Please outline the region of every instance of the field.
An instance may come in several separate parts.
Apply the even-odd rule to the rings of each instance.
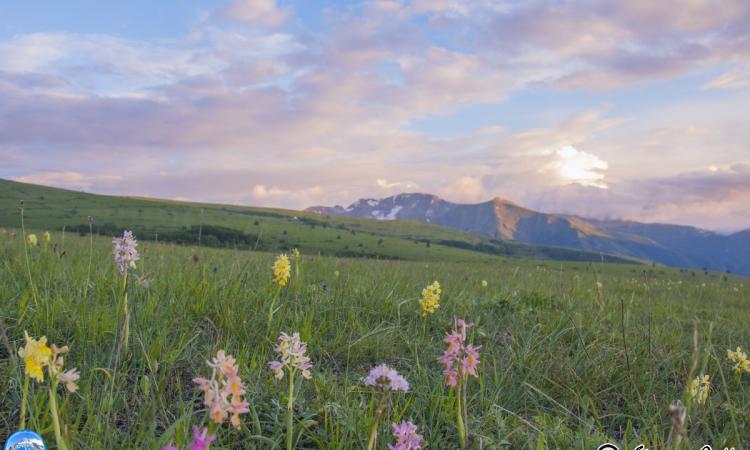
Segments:
[[[24,345],[23,332],[71,347],[64,367],[80,369],[79,391],[71,394],[58,387],[60,426],[69,448],[158,448],[175,442],[185,449],[195,425],[208,423],[202,395],[191,379],[210,374],[206,361],[222,348],[237,358],[250,407],[239,430],[223,425],[212,448],[284,448],[286,436],[286,379],[276,382],[268,366],[279,331],[299,331],[313,363],[312,380],[298,381],[294,407],[294,448],[366,449],[376,404],[372,391],[361,382],[373,366],[385,362],[405,376],[412,387],[408,393],[394,394],[379,432],[378,449],[393,441],[387,423],[408,419],[416,424],[429,449],[459,449],[453,392],[446,387],[437,357],[446,349],[442,340],[456,316],[475,323],[469,338],[481,347],[478,378],[469,378],[467,393],[468,449],[529,448],[592,449],[608,440],[628,449],[644,443],[649,449],[674,447],[669,407],[679,399],[687,406],[686,435],[681,448],[750,447],[750,374],[735,375],[725,351],[750,345],[750,287],[744,278],[639,265],[494,258],[486,261],[393,261],[341,258],[303,253],[287,287],[279,290],[270,280],[275,253],[140,242],[141,259],[129,277],[130,340],[118,363],[113,356],[122,319],[121,276],[114,266],[110,239],[52,232],[50,246],[26,247],[19,228],[0,230],[0,315],[8,338],[0,352],[0,442],[18,426],[24,376],[23,361],[10,355]],[[45,387],[32,380],[28,411],[28,428],[40,430],[52,449],[55,441]],[[422,288],[437,279],[444,288],[438,311],[425,318],[420,317],[418,302]],[[699,404],[688,394],[689,381],[701,373],[710,375],[712,386],[705,404]],[[278,290],[278,310],[269,323],[269,307]]]

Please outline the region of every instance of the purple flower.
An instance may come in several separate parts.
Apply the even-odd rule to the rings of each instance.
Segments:
[[[113,238],[112,243],[114,244],[113,253],[114,259],[118,269],[122,274],[126,274],[129,269],[136,269],[135,261],[139,261],[139,255],[137,249],[137,241],[134,237],[132,231],[125,231],[122,237]]]
[[[312,365],[309,357],[305,356],[307,344],[301,341],[299,333],[295,331],[291,337],[282,331],[278,338],[278,342],[274,350],[280,356],[279,360],[268,362],[270,369],[274,372],[275,378],[279,380],[283,378],[283,369],[287,368],[291,370],[300,370],[304,379],[312,379],[311,371]]]
[[[365,385],[375,387],[384,390],[408,392],[409,388],[409,384],[404,377],[399,374],[396,370],[389,368],[386,364],[382,364],[373,368],[364,380]]]
[[[190,450],[206,450],[209,448],[210,444],[214,442],[216,438],[214,435],[209,435],[206,427],[202,431],[196,426],[194,426],[193,431],[194,438],[193,442],[190,447]],[[170,444],[167,446],[162,448],[162,450],[180,450],[179,448]]]
[[[456,387],[460,381],[469,376],[478,377],[477,371],[477,367],[479,363],[479,348],[472,345],[466,345],[467,333],[467,329],[473,326],[473,324],[467,324],[464,320],[458,319],[452,331],[444,337],[444,342],[449,345],[443,354],[436,360],[444,365],[444,374],[447,386]]]
[[[392,423],[393,434],[396,439],[396,444],[394,445],[388,444],[388,450],[420,450],[423,437],[416,432],[417,426],[408,421],[402,421],[400,424]]]
[[[215,441],[216,437],[208,434],[208,429],[204,428],[202,433],[196,425],[193,430],[194,434],[194,441],[191,446],[189,450],[207,450],[211,443]]]

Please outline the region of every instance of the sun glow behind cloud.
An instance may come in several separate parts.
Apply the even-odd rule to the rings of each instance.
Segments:
[[[566,145],[554,151],[553,155],[554,159],[543,171],[554,171],[559,177],[562,182],[566,184],[575,183],[585,186],[603,189],[609,188],[605,182],[605,172],[609,167],[608,162],[603,160],[597,156],[592,154],[577,150],[572,145]]]

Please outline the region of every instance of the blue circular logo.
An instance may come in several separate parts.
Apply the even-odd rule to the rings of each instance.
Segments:
[[[4,445],[4,450],[46,450],[45,444],[42,438],[37,433],[26,430],[21,430],[11,435]]]

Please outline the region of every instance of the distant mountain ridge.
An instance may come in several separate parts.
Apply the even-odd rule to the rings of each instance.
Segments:
[[[688,226],[665,224],[653,224],[622,220],[608,220],[592,219],[571,215],[541,213],[500,198],[474,204],[453,203],[430,194],[416,193],[405,193],[381,199],[368,198],[358,200],[347,207],[337,206],[332,207],[320,206],[309,207],[306,211],[327,215],[372,218],[382,220],[420,220],[488,237],[613,254],[645,259],[676,267],[699,268],[750,275],[750,229],[727,235]]]

